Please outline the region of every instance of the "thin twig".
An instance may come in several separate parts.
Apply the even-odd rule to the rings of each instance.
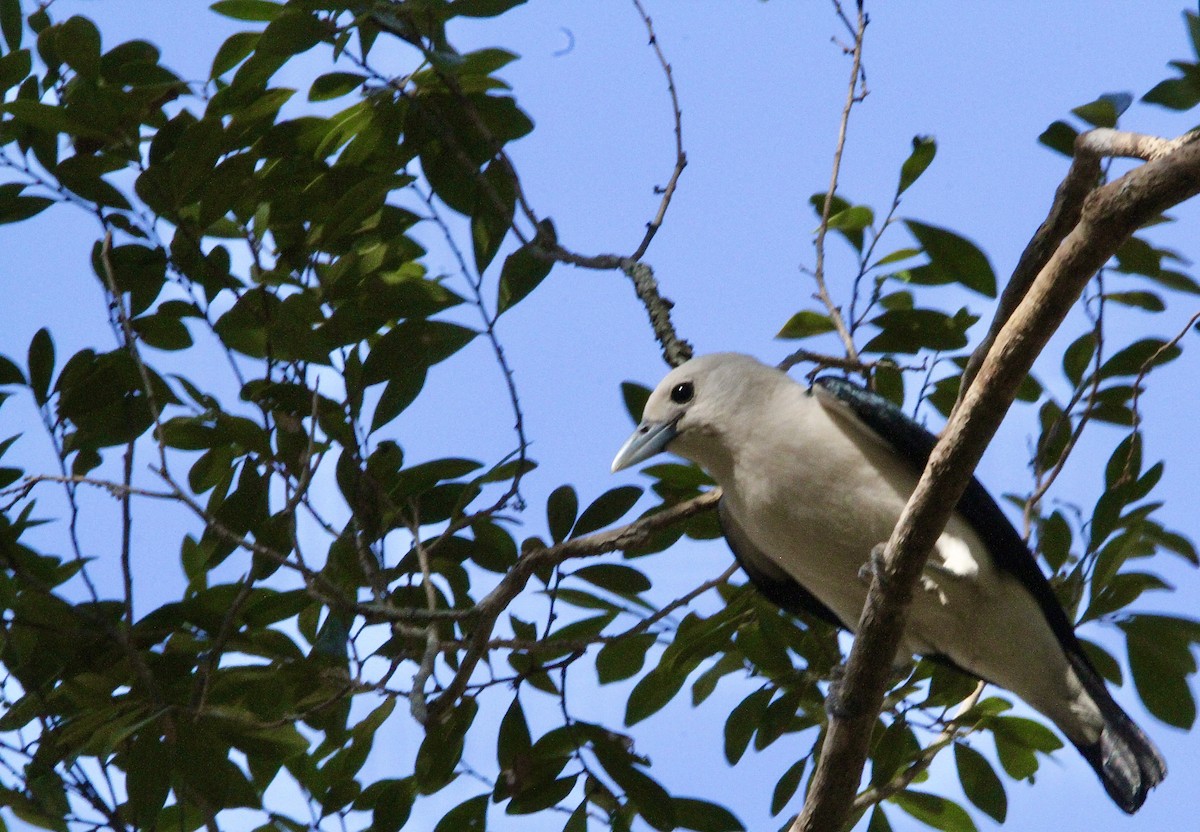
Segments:
[[[846,350],[847,357],[853,361],[858,361],[858,351],[840,310],[834,302],[828,290],[825,272],[825,245],[832,208],[838,185],[841,161],[844,151],[850,115],[854,105],[866,94],[860,91],[860,79],[862,71],[862,56],[864,36],[869,19],[865,13],[861,0],[857,3],[857,23],[851,26],[838,0],[834,0],[833,4],[837,14],[847,25],[853,36],[853,45],[851,49],[852,65],[847,93],[840,121],[831,171],[830,182],[822,205],[821,218],[814,242],[815,256],[815,266],[811,273],[817,287],[816,296],[824,306]]]
[[[649,44],[653,49],[665,76],[672,107],[675,141],[675,164],[666,186],[661,189],[662,196],[656,215],[647,225],[645,234],[641,242],[629,259],[636,262],[641,260],[662,223],[683,171],[687,164],[687,160],[683,145],[682,130],[682,116],[671,66],[665,57],[660,45],[650,17],[639,0],[632,1],[642,19],[649,36]]]
[[[971,727],[963,724],[962,719],[978,702],[986,685],[984,681],[979,681],[974,690],[960,705],[955,716],[945,727],[938,737],[925,747],[910,766],[886,783],[879,786],[869,788],[856,796],[851,806],[851,814],[858,814],[871,806],[879,803],[904,790],[923,772],[928,769],[937,755],[960,736],[971,731]]]

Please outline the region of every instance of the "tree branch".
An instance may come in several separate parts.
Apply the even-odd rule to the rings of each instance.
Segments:
[[[1172,206],[1200,193],[1200,145],[1183,136],[1170,151],[1087,195],[1081,202],[1078,222],[1067,228],[1005,323],[998,328],[993,344],[950,419],[886,547],[880,568],[872,581],[849,660],[839,713],[832,715],[822,757],[810,783],[808,800],[792,832],[827,832],[843,828],[861,776],[875,719],[880,711],[892,661],[899,646],[914,588],[927,558],[987,446],[1015,397],[1016,389],[1089,280],[1137,229]],[[1117,147],[1110,134],[1102,134],[1095,143],[1085,134],[1077,142],[1076,170],[1082,156],[1092,154],[1097,143]]]
[[[435,720],[455,703],[465,690],[478,663],[486,653],[496,621],[539,568],[556,565],[569,559],[634,548],[648,541],[654,532],[713,508],[722,495],[720,489],[714,488],[700,496],[650,515],[622,527],[570,540],[552,547],[532,549],[524,554],[493,590],[476,605],[472,631],[466,649],[460,658],[457,672],[442,694],[428,706],[428,719]]]

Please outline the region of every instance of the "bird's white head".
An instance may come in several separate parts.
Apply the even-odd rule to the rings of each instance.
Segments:
[[[639,426],[620,449],[612,463],[612,471],[616,472],[668,450],[699,464],[714,474],[728,463],[728,432],[737,426],[743,414],[753,411],[761,398],[787,376],[747,355],[732,353],[716,353],[692,359],[669,372],[648,398]]]

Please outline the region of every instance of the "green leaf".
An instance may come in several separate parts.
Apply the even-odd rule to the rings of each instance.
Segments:
[[[0,93],[6,92],[13,87],[18,85],[28,77],[32,68],[32,60],[29,50],[22,49],[0,57]]]
[[[651,589],[651,582],[640,570],[621,564],[597,564],[580,568],[571,574],[575,577],[580,578],[599,587],[623,596],[633,596]]]
[[[1039,143],[1063,155],[1070,157],[1074,156],[1074,146],[1079,133],[1075,128],[1062,121],[1056,121],[1049,125],[1038,138]]]
[[[99,31],[93,22],[81,16],[75,15],[58,25],[55,30],[54,44],[60,58],[80,75],[86,78],[95,78],[100,72],[101,39]]]
[[[672,798],[655,780],[633,766],[628,753],[624,749],[620,752],[614,750],[611,744],[603,743],[594,743],[593,750],[604,769],[622,790],[641,815],[652,827],[663,832],[673,829],[676,825]]]
[[[987,257],[974,243],[950,230],[906,219],[905,224],[930,259],[929,263],[909,270],[909,280],[920,285],[939,285],[958,283],[987,297],[996,297],[996,277]]]
[[[671,801],[677,827],[700,832],[741,832],[746,828],[726,807],[707,801],[693,798],[675,797]]]
[[[1137,615],[1118,623],[1125,633],[1131,672],[1139,695],[1146,707],[1155,717],[1173,726],[1190,729],[1195,721],[1197,712],[1196,703],[1187,679],[1198,670],[1192,648],[1200,639],[1200,628],[1195,621],[1165,616]]]
[[[527,757],[532,746],[532,741],[528,725],[518,696],[516,695],[501,722],[497,738],[497,760],[502,771],[511,771],[518,759]]]
[[[363,364],[363,381],[367,386],[414,372],[415,366],[425,369],[446,359],[468,344],[478,333],[472,329],[443,321],[418,319],[403,321],[384,334],[373,347]]]
[[[132,821],[140,828],[152,828],[169,794],[171,782],[171,762],[166,745],[155,730],[147,728],[138,733],[130,742],[125,756],[126,786],[128,797],[128,808],[132,815]]]
[[[409,372],[403,373],[388,380],[374,410],[371,426],[372,433],[389,423],[414,402],[424,385],[426,378],[425,368],[419,365],[410,368]]]
[[[1182,350],[1176,345],[1167,346],[1167,341],[1155,338],[1146,338],[1133,343],[1113,355],[1101,365],[1099,372],[1100,378],[1110,378],[1118,376],[1134,376],[1146,369],[1156,366],[1160,366],[1173,360],[1181,354]]]
[[[1064,352],[1062,363],[1065,376],[1076,386],[1080,384],[1092,361],[1096,350],[1096,338],[1094,332],[1086,332],[1069,345]]]
[[[1173,110],[1180,111],[1188,110],[1200,103],[1200,65],[1175,62],[1173,65],[1182,72],[1182,77],[1167,79],[1159,83],[1142,97],[1143,102],[1154,104]]]
[[[569,485],[561,485],[553,491],[547,501],[547,521],[551,537],[554,543],[559,543],[566,539],[575,523],[578,512],[578,497],[573,487]]]
[[[321,75],[315,79],[310,88],[308,98],[309,102],[319,102],[338,98],[362,86],[367,81],[367,76],[358,73],[342,72],[334,72]]]
[[[254,50],[261,34],[260,32],[240,32],[229,36],[218,49],[214,57],[210,71],[210,79],[216,79],[245,60]]]
[[[1126,111],[1133,102],[1133,96],[1128,93],[1108,93],[1101,96],[1093,102],[1074,108],[1071,112],[1094,127],[1116,128],[1118,117]]]
[[[830,230],[845,231],[861,231],[871,225],[874,220],[874,214],[868,206],[851,206],[830,216],[827,226]]]
[[[650,389],[634,382],[626,381],[621,383],[621,391],[626,410],[635,424],[639,423],[647,401],[651,393]]]
[[[776,785],[772,796],[771,807],[772,817],[778,814],[794,796],[802,780],[808,761],[808,757],[802,757],[790,766],[780,778]]]
[[[1105,300],[1126,306],[1138,308],[1152,312],[1161,312],[1165,310],[1166,306],[1162,299],[1157,294],[1146,291],[1129,291],[1127,292],[1112,292],[1104,294]]]
[[[936,155],[936,142],[933,137],[917,135],[912,140],[912,152],[902,165],[897,192],[897,197],[908,189],[927,169]]]
[[[474,256],[477,272],[482,274],[489,266],[509,232],[515,211],[517,186],[515,178],[508,164],[501,160],[494,160],[484,169],[479,186],[479,197],[471,218],[471,232]]]
[[[656,643],[656,636],[648,633],[641,633],[619,639],[605,644],[596,655],[595,665],[600,684],[605,684],[630,678],[640,672],[645,663],[646,653]]]
[[[55,202],[47,197],[21,195],[26,186],[16,183],[0,185],[0,224],[4,224],[24,221],[36,215],[51,205]]]
[[[1007,800],[1005,788],[989,762],[982,754],[970,747],[961,743],[955,743],[954,748],[958,776],[964,792],[971,803],[999,823],[1004,823],[1007,812]]]
[[[921,249],[917,248],[901,248],[884,256],[873,264],[870,268],[875,268],[910,259],[921,254]]]
[[[283,6],[270,0],[220,0],[209,6],[212,10],[224,16],[237,20],[267,22],[274,20],[284,10]]]
[[[47,329],[43,327],[36,332],[31,341],[28,352],[28,373],[30,389],[38,405],[44,405],[48,399],[50,384],[53,375],[55,360],[55,350],[53,341]]]
[[[399,832],[410,817],[415,795],[412,782],[408,777],[404,779],[387,779],[375,782],[364,791],[364,795],[374,789],[372,797],[372,823],[367,832]]]
[[[543,254],[546,246],[556,245],[556,236],[552,225],[547,220],[542,223],[539,238],[519,248],[507,257],[501,271],[497,301],[497,315],[501,314],[514,306],[536,288],[549,273],[553,266],[553,260]]]
[[[907,310],[890,310],[869,321],[882,331],[863,347],[863,352],[890,353],[915,353],[922,349],[929,349],[941,351],[960,349],[968,344],[966,330],[979,319],[962,308],[952,317],[939,311],[927,309],[911,309]]]
[[[571,538],[577,538],[611,525],[631,510],[642,494],[642,489],[635,486],[620,486],[604,493],[589,505],[579,517],[571,534]]]
[[[945,798],[927,793],[906,790],[892,797],[893,802],[906,812],[926,825],[943,832],[977,832],[977,828],[970,816],[961,806]]]
[[[469,799],[450,810],[434,827],[434,832],[483,832],[486,828],[486,819],[488,800],[489,795],[483,794]]]
[[[20,0],[0,0],[0,29],[3,33],[4,39],[10,50],[17,51],[21,46],[24,23]]]
[[[450,8],[453,14],[464,17],[477,18],[485,18],[498,16],[519,5],[523,5],[527,0],[457,0]]]
[[[769,688],[763,688],[752,693],[733,709],[726,721],[724,733],[724,750],[727,761],[732,765],[737,763],[744,753],[754,733],[762,722],[773,693]]]
[[[828,315],[808,310],[801,310],[793,315],[778,332],[775,337],[779,339],[802,339],[829,332],[834,331],[835,325]]]
[[[659,711],[677,695],[686,681],[687,673],[665,667],[661,665],[648,672],[634,687],[626,703],[625,722],[626,726],[632,726]]]

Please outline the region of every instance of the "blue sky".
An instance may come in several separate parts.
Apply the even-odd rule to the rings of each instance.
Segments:
[[[1025,1],[1002,4],[874,3],[865,53],[869,95],[852,117],[840,192],[885,211],[914,134],[934,135],[940,148],[934,165],[907,195],[900,214],[952,228],[978,242],[1003,278],[1042,219],[1068,163],[1034,141],[1047,124],[1104,92],[1142,93],[1168,75],[1167,60],[1191,57],[1179,3],[1150,0],[1135,3],[1057,4]],[[646,256],[675,308],[676,327],[702,351],[738,349],[775,362],[789,350],[772,336],[794,311],[815,307],[802,265],[811,265],[814,218],[806,199],[825,188],[849,66],[830,36],[843,34],[826,2],[646,0],[679,89],[689,164],[663,228]],[[666,86],[633,5],[623,0],[533,0],[503,19],[460,26],[458,47],[501,45],[523,56],[502,73],[538,128],[512,151],[527,192],[539,213],[554,217],[563,244],[584,254],[634,249],[674,161]],[[541,533],[543,498],[559,482],[573,482],[585,499],[637,475],[608,476],[608,462],[630,428],[617,388],[626,378],[653,385],[665,370],[642,311],[623,276],[559,266],[535,294],[502,319],[500,331],[517,376],[540,470],[527,484],[529,533]],[[11,298],[0,311],[0,352],[19,357],[38,326],[51,325],[63,357],[84,345],[108,344],[103,307],[85,258],[96,231],[87,219],[56,208],[32,224],[0,228],[0,271]],[[1108,802],[1089,768],[1069,750],[1042,768],[1036,788],[1010,784],[1008,828],[1159,830],[1193,825],[1200,796],[1197,740],[1141,713],[1130,687],[1116,694],[1161,745],[1171,772],[1140,814],[1128,820]],[[681,704],[638,727],[639,749],[650,756],[668,785],[732,805],[750,829],[776,829],[766,810],[774,780],[799,753],[786,740],[728,770],[720,753],[725,698],[693,711]],[[424,400],[401,419],[405,448],[413,460],[446,453],[487,459],[511,443],[501,380],[478,343],[434,373]],[[57,0],[54,15],[87,14],[99,24],[107,45],[138,36],[161,44],[167,64],[202,80],[215,45],[241,26],[210,14],[195,0]],[[1154,375],[1145,402],[1148,456],[1166,459],[1164,518],[1192,537],[1200,536],[1193,505],[1200,464],[1188,435],[1193,429],[1195,360],[1186,358]],[[981,477],[997,494],[1027,487],[1026,449],[1036,427],[1033,412],[1015,412],[980,468]],[[681,590],[719,572],[730,558],[722,543],[681,545],[669,554]],[[1173,298],[1169,314],[1119,316],[1114,332],[1173,334],[1198,307],[1194,298]],[[1057,489],[1060,498],[1088,504],[1095,497],[1104,458],[1088,460],[1086,447]],[[1144,598],[1143,609],[1189,612],[1200,589],[1198,575],[1167,561],[1162,570],[1179,588],[1177,595]],[[581,681],[571,700],[579,712],[619,724],[626,689],[598,691]],[[1122,124],[1138,131],[1174,136],[1193,126],[1189,117],[1136,105]],[[1180,221],[1155,239],[1196,256],[1200,211],[1195,205],[1173,212]],[[838,254],[830,263],[831,291],[846,299],[849,260]],[[143,568],[178,581],[173,558],[146,558]],[[431,270],[456,271],[449,254],[433,249]],[[523,821],[496,814],[494,829],[526,828]],[[945,294],[987,315],[985,299]],[[928,789],[956,794],[937,771]],[[1048,378],[1066,338],[1051,342]],[[488,761],[493,755],[482,741],[467,752]],[[892,810],[895,829],[919,827]],[[1103,628],[1091,627],[1085,635],[1105,641]],[[909,244],[897,228],[893,247]]]

